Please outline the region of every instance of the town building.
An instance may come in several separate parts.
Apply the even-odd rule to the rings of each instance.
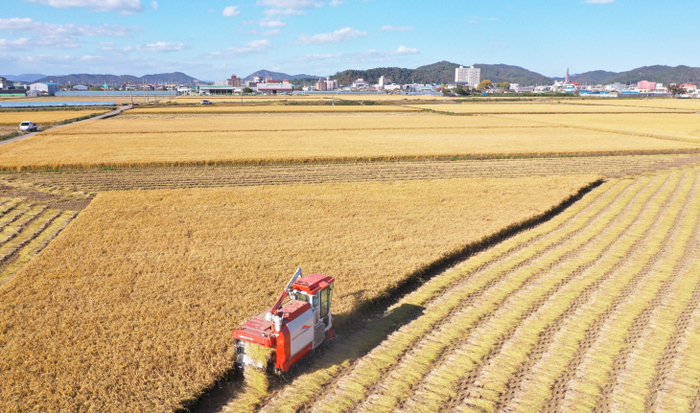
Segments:
[[[12,89],[14,85],[13,82],[3,77],[0,77],[0,89]]]
[[[459,84],[466,84],[472,88],[476,88],[481,80],[481,69],[473,66],[466,68],[462,66],[455,69],[455,82]]]
[[[369,84],[362,78],[358,78],[357,80],[353,82],[352,88],[355,89],[367,89],[369,88]]]
[[[226,84],[226,85],[236,87],[242,87],[242,79],[237,77],[236,75],[232,75],[230,79],[227,79]]]
[[[89,90],[88,86],[84,85],[76,85],[72,87],[72,90],[77,91],[87,91]]]
[[[287,93],[293,93],[293,85],[287,81],[281,82],[270,82],[258,83],[256,86],[258,93],[268,93],[272,94]]]
[[[324,91],[328,90],[327,83],[325,80],[321,79],[320,79],[316,82],[315,87],[315,89],[318,91]]]
[[[58,84],[49,82],[45,83],[34,83],[30,85],[30,90],[37,91],[39,94],[44,95],[55,96],[56,92],[60,91],[60,87]]]
[[[645,93],[652,92],[657,89],[657,83],[655,82],[650,82],[646,80],[644,80],[637,83],[637,88],[640,93]]]

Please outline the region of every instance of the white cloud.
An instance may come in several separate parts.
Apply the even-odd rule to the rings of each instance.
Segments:
[[[158,5],[157,1],[152,1],[151,4],[151,9],[155,11],[156,10],[158,9]]]
[[[291,9],[306,9],[314,7],[319,3],[313,0],[257,0],[256,5],[259,5],[267,7],[282,9],[290,8]]]
[[[332,0],[329,4],[331,5],[329,6],[336,7],[341,5],[346,1],[344,0]]]
[[[133,48],[129,47],[125,48],[124,51],[130,51],[134,49],[140,51],[148,52],[153,53],[164,53],[182,50],[186,49],[188,47],[186,45],[179,43],[171,43],[159,41],[155,43],[144,45],[140,45]]]
[[[286,27],[287,24],[281,21],[277,20],[262,20],[258,23],[261,27],[272,28],[279,28]]]
[[[48,36],[48,35],[55,36],[59,35],[89,37],[130,37],[132,33],[133,29],[122,26],[105,24],[97,26],[93,25],[60,24],[48,23],[34,21],[30,18],[12,18],[8,19],[0,18],[0,30],[27,32]]]
[[[303,10],[288,8],[284,9],[266,9],[263,13],[268,17],[284,15],[302,15],[306,14],[302,11]]]
[[[500,48],[506,48],[510,47],[506,44],[498,42],[492,42],[490,43],[491,47]]]
[[[296,42],[298,44],[335,44],[344,42],[366,36],[369,34],[349,27],[346,27],[330,33],[323,33],[311,36],[301,35]]]
[[[267,16],[296,15],[304,15],[305,11],[304,10],[321,7],[325,6],[325,1],[317,0],[257,0],[255,5],[267,7],[267,8],[263,13]],[[341,0],[336,0],[331,3],[336,3]],[[331,4],[335,6],[339,4]]]
[[[205,55],[205,58],[211,59],[222,58],[229,58],[252,54],[260,53],[272,47],[272,43],[266,39],[262,39],[260,40],[255,40],[247,43],[241,46],[235,46]]]
[[[139,12],[143,10],[143,6],[140,0],[27,0],[25,1],[36,2],[58,8],[83,7],[99,12],[117,12],[125,14],[131,14]]]
[[[27,46],[31,39],[29,38],[21,38],[14,40],[4,39],[0,39],[0,50],[21,50]]]
[[[223,16],[230,17],[234,17],[239,15],[241,10],[237,10],[239,6],[229,6],[223,9]]]
[[[420,53],[418,49],[416,48],[409,48],[404,46],[400,46],[397,50],[390,52],[390,54],[395,55],[407,55],[416,54]]]
[[[270,37],[278,35],[281,31],[278,29],[269,30],[265,31],[262,31],[255,29],[248,31],[249,34],[255,35],[261,37]]]
[[[404,56],[412,55],[421,53],[418,49],[402,46],[395,50],[388,51],[373,49],[360,52],[352,53],[322,54],[309,54],[295,58],[294,61],[307,63],[312,62],[324,62],[326,61],[348,63],[346,62],[357,63],[365,63],[372,64],[388,62],[394,62]]]
[[[609,4],[614,2],[614,0],[585,0],[584,3],[591,4]]]
[[[409,31],[413,30],[413,27],[397,27],[389,25],[386,25],[381,28],[382,31],[393,31],[402,32]]]

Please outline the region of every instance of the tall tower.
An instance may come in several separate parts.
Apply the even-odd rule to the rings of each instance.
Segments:
[[[565,83],[570,83],[570,80],[569,69],[567,66],[567,69],[565,79]]]

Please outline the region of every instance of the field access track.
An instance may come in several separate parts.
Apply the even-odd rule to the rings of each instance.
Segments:
[[[318,368],[302,375],[270,397],[260,408],[266,412],[312,411],[405,412],[461,411],[468,412],[603,412],[698,411],[700,396],[700,364],[695,354],[700,340],[700,167],[695,166],[608,181],[561,214],[546,223],[507,240],[436,277],[392,307],[373,328],[406,323],[367,354],[353,361],[338,357],[355,353],[362,343],[352,339],[337,343],[317,364]],[[360,330],[357,339],[368,336]]]

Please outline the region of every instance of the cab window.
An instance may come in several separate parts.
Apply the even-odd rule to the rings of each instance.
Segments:
[[[320,292],[321,300],[320,317],[325,317],[328,313],[328,289],[325,289]]]

